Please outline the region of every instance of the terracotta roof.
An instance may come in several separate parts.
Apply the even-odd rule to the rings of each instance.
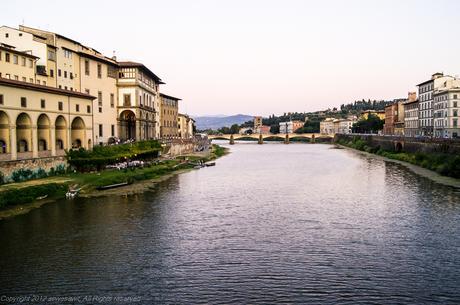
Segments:
[[[119,66],[122,67],[128,67],[126,68],[132,67],[139,68],[143,70],[145,72],[157,82],[160,84],[165,84],[162,80],[149,69],[144,65],[145,64],[129,61],[121,61],[123,62],[118,62]]]
[[[83,93],[75,91],[66,90],[52,87],[46,86],[25,82],[8,79],[0,77],[0,85],[2,85],[19,88],[30,90],[37,91],[45,92],[55,94],[82,98],[94,100],[96,97]]]

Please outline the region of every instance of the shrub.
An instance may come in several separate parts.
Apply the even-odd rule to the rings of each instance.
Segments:
[[[38,197],[48,195],[49,197],[53,197],[57,196],[64,195],[67,189],[67,185],[52,183],[50,184],[46,184],[38,185],[16,189],[7,190],[0,193],[0,208],[21,204],[28,203],[34,201]]]

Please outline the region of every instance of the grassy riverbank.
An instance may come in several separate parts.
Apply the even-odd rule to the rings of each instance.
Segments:
[[[391,159],[402,161],[434,171],[441,175],[460,179],[460,156],[456,155],[439,153],[422,153],[424,152],[412,153],[402,152],[398,153],[368,146],[366,142],[360,139],[356,138],[351,141],[347,141],[341,139],[337,141],[337,144],[374,154]]]
[[[0,186],[0,219],[16,215],[37,207],[47,202],[57,199],[64,198],[69,185],[77,184],[82,187],[81,194],[87,196],[102,194],[96,187],[118,183],[126,182],[133,183],[125,188],[132,188],[133,184],[144,181],[159,181],[174,174],[189,170],[194,168],[194,163],[201,161],[206,162],[216,159],[226,154],[229,150],[217,145],[213,145],[211,150],[207,152],[187,155],[168,160],[158,160],[157,164],[152,165],[141,168],[137,168],[122,170],[105,170],[97,172],[85,173],[74,173],[17,183],[13,183]]]

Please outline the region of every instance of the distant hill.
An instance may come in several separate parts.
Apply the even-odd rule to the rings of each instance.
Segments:
[[[239,125],[249,120],[253,120],[254,116],[249,115],[237,114],[238,115],[226,116],[199,116],[193,117],[196,122],[196,126],[198,130],[214,129],[214,130],[218,129],[222,127],[229,127],[234,124],[238,124]]]

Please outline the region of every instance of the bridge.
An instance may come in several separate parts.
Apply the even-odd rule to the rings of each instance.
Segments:
[[[334,136],[332,135],[327,135],[316,133],[311,133],[295,134],[297,133],[281,134],[236,134],[214,135],[208,135],[209,140],[228,140],[230,144],[235,144],[235,141],[256,141],[260,144],[262,144],[266,141],[276,141],[283,142],[288,145],[291,141],[296,142],[298,141],[314,143],[317,142],[331,142]]]

